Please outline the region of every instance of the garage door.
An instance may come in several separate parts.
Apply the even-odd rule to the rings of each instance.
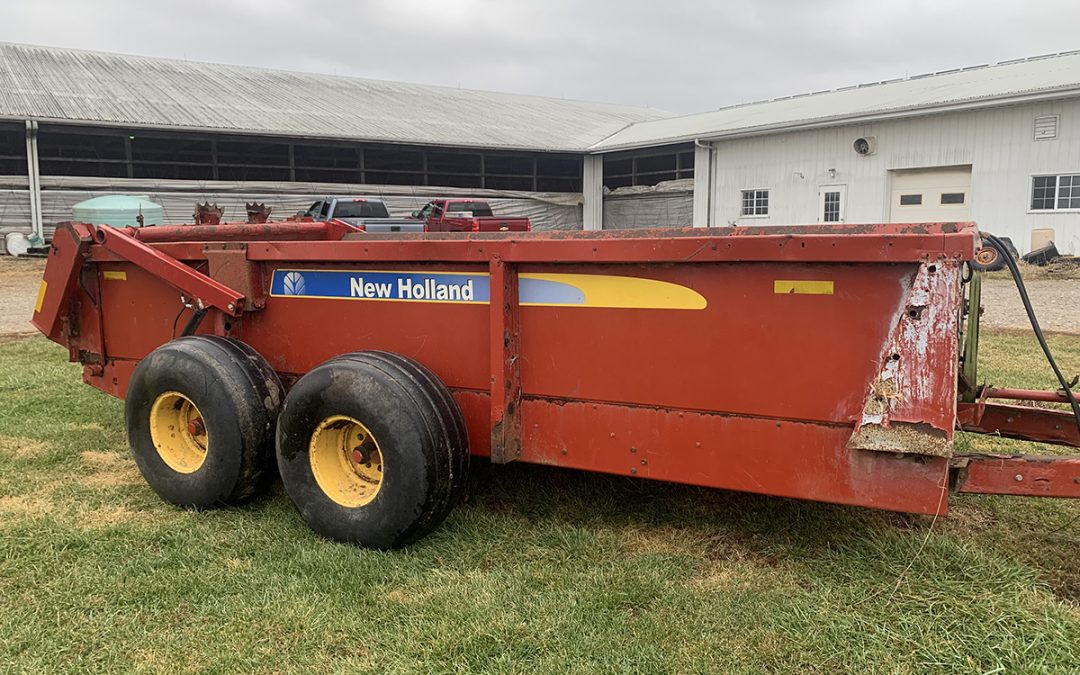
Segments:
[[[970,220],[971,208],[971,166],[891,172],[891,189],[890,222],[945,222]]]

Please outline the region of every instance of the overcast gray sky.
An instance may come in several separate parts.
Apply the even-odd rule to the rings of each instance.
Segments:
[[[711,3],[676,0],[571,1],[551,0],[540,2],[445,0],[192,0],[163,2],[106,0],[22,0],[0,6],[0,41],[16,42],[258,66],[649,106],[681,113],[698,112],[737,103],[1052,52],[1080,49],[1080,0],[999,1],[989,0],[773,0]]]

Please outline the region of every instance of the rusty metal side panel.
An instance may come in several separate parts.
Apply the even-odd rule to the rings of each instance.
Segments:
[[[890,337],[881,353],[876,377],[868,384],[865,404],[861,416],[855,420],[856,430],[850,441],[851,448],[896,453],[907,453],[947,457],[951,455],[955,421],[959,323],[962,298],[960,290],[962,269],[960,263],[952,259],[938,258],[921,263],[911,281],[903,301],[891,318],[893,325]]]
[[[727,263],[698,265],[600,265],[520,266],[520,274],[588,274],[662,282],[703,300],[692,308],[575,306],[524,306],[520,308],[520,381],[524,395],[646,405],[854,425],[863,413],[869,385],[890,334],[890,317],[902,303],[903,280],[911,275],[912,265],[860,265]],[[362,349],[384,349],[410,356],[430,367],[452,388],[491,391],[491,308],[484,304],[414,303],[350,299],[270,297],[261,311],[247,313],[238,321],[240,334],[283,373],[299,375],[334,355]],[[130,264],[100,262],[101,270],[126,270],[127,281],[102,280],[110,356],[137,360],[172,337],[172,324],[180,310],[179,293],[162,280]],[[436,270],[473,273],[489,271],[473,264],[323,265],[318,269],[355,269]],[[832,295],[777,292],[777,280],[832,284]]]
[[[525,398],[522,403],[523,451],[519,461],[717,488],[916,513],[945,515],[948,508],[948,460],[938,457],[897,455],[845,448],[852,429],[848,427],[576,401],[563,401]],[[460,390],[453,392],[469,426],[472,454],[488,456],[490,436],[485,432],[490,398],[482,392]]]
[[[522,307],[522,380],[526,396],[602,401],[852,425],[862,410],[866,391],[891,328],[890,319],[901,301],[904,278],[910,277],[915,264],[841,265],[807,263],[710,263],[690,265],[605,265],[521,266],[521,274],[558,272],[631,277],[665,282],[698,294],[704,304],[637,308],[585,307]],[[787,291],[795,283],[799,292]]]
[[[939,457],[903,456],[846,449],[851,427],[595,403],[525,399],[522,404],[525,445],[521,460],[530,462],[727,489],[908,512],[946,514],[948,461]]]

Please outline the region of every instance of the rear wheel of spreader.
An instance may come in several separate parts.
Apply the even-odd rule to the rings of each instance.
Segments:
[[[274,476],[273,452],[274,428],[281,401],[281,384],[275,372],[257,352],[241,342],[216,336],[193,336],[177,339],[158,348],[141,361],[131,378],[125,404],[125,419],[129,443],[138,467],[152,489],[164,499],[182,506],[204,508],[245,503],[258,494]]]
[[[469,453],[463,418],[448,389],[424,366],[408,358],[385,352],[359,352],[331,359],[302,377],[288,393],[279,419],[277,435],[277,458],[285,488],[307,524],[315,531],[329,538],[385,550],[410,544],[437,527],[461,497],[468,471]]]

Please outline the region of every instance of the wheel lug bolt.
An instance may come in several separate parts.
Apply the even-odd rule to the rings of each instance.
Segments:
[[[205,426],[203,420],[200,418],[195,418],[188,423],[187,428],[188,433],[193,436],[202,436],[205,432]]]

